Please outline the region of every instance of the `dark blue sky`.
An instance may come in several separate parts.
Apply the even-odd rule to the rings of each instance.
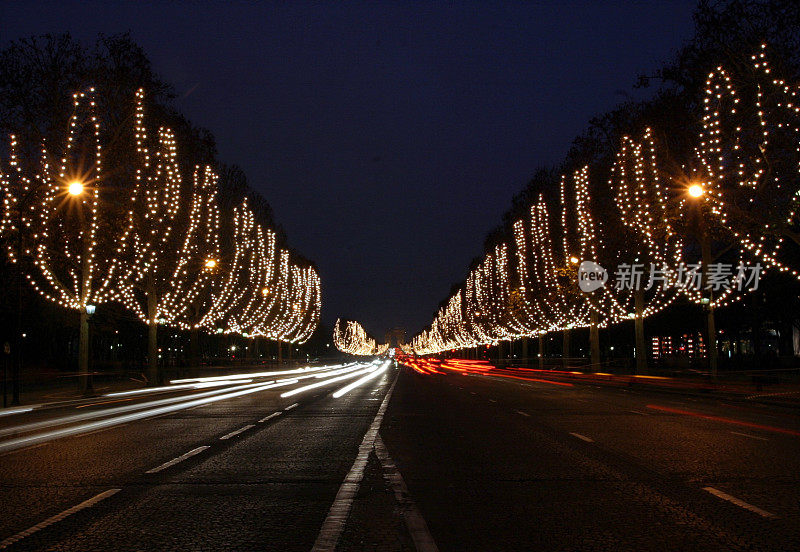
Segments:
[[[452,284],[464,277],[469,260],[481,253],[483,240],[539,165],[558,163],[590,118],[622,102],[638,74],[660,66],[692,33],[693,1],[498,3],[350,3],[345,7],[316,3],[289,3],[11,2],[0,2],[0,44],[31,34],[68,31],[80,39],[93,40],[96,34],[129,31],[148,53],[157,71],[177,88],[180,110],[196,124],[210,129],[217,138],[221,160],[242,166],[251,184],[269,200],[292,245],[319,265],[323,283],[323,318],[330,323],[338,316],[355,318],[377,335],[398,324],[413,334],[426,324]]]

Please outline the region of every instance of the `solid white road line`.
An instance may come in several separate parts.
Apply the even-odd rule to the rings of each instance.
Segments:
[[[226,440],[231,438],[244,432],[256,426],[254,425],[256,424],[250,424],[243,427],[233,431],[221,437],[220,436],[220,440]]]
[[[282,411],[278,411],[271,414],[257,421],[260,423],[262,423],[279,416],[282,414]]]
[[[343,531],[351,509],[353,501],[358,491],[364,472],[370,452],[373,448],[385,412],[397,380],[397,376],[385,396],[372,423],[362,441],[355,461],[340,487],[312,549],[312,552],[333,552]]]
[[[571,435],[586,442],[592,442],[594,441],[590,438],[585,436],[577,433],[570,432],[570,436]]]
[[[525,412],[518,410],[516,410],[516,414],[517,413],[521,415],[526,417],[530,417],[531,415]]]
[[[107,490],[85,501],[39,523],[19,533],[0,541],[0,549],[4,549],[28,536],[56,523],[73,514],[92,506],[118,492],[122,489],[116,488]]]
[[[299,403],[293,403],[293,404],[288,406],[284,408],[284,411],[288,411],[299,406]]]
[[[775,518],[775,515],[730,495],[712,487],[705,487],[702,489],[717,497],[730,502],[740,507],[748,510],[764,517],[771,518]]]
[[[202,452],[210,447],[206,445],[196,448],[157,467],[151,469],[145,472],[148,474],[157,473]]]
[[[746,437],[753,439],[764,441],[768,441],[770,439],[749,434],[737,432],[736,431],[732,431],[729,433]]]
[[[490,402],[495,403],[498,401],[494,399],[489,399]]]
[[[374,441],[374,449],[381,464],[384,477],[390,486],[401,509],[402,515],[417,552],[438,552],[438,548],[432,537],[425,521],[416,505],[411,498],[406,484],[396,465],[390,457],[379,434]]]
[[[635,410],[629,410],[630,413],[633,413],[645,416],[646,416],[649,414]]]

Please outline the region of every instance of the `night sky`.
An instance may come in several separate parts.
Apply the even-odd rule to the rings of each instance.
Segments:
[[[452,284],[464,278],[469,260],[481,254],[484,235],[499,224],[512,199],[540,165],[558,163],[592,116],[603,113],[630,95],[638,73],[651,71],[669,58],[692,33],[693,1],[611,2],[557,2],[520,5],[397,3],[349,4],[345,7],[316,4],[56,2],[5,2],[0,3],[0,45],[27,35],[68,31],[77,38],[92,42],[99,31],[109,34],[130,30],[163,78],[176,86],[179,111],[216,135],[221,161],[242,166],[252,186],[267,197],[294,248],[318,264],[323,284],[323,318],[329,325],[339,316],[356,319],[378,337],[394,325],[406,328],[410,337],[430,321],[438,302],[446,297]]]

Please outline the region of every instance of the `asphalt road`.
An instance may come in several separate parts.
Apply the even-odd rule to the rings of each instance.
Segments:
[[[391,367],[338,398],[332,393],[362,377],[363,366],[339,376],[335,366],[324,379],[310,377],[268,388],[282,377],[266,376],[249,382],[108,397],[0,417],[0,547],[23,550],[428,550],[800,550],[800,424],[795,412],[771,407],[620,388],[562,384],[453,373],[428,375]],[[286,397],[280,395],[335,377],[343,378]]]

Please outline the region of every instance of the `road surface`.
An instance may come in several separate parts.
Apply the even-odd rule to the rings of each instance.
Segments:
[[[0,416],[0,547],[12,550],[457,550],[800,550],[800,428],[796,412],[760,405],[645,390],[454,373],[424,375],[405,367],[382,363],[326,367],[314,372],[175,384],[186,387],[138,394],[112,396]],[[368,376],[372,378],[336,397],[333,393]]]

